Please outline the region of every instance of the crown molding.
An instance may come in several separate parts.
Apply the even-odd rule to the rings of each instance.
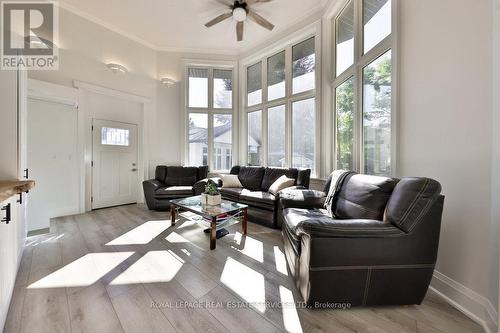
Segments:
[[[296,30],[298,25],[312,16],[317,17],[320,12],[331,2],[335,2],[337,0],[322,0],[319,6],[311,9],[295,20],[292,24],[285,28],[277,30],[276,36],[268,38],[262,42],[257,42],[255,43],[245,50],[210,49],[208,48],[194,48],[178,47],[160,46],[149,42],[137,36],[127,32],[113,25],[90,14],[64,2],[59,1],[59,7],[71,13],[103,27],[113,32],[142,45],[152,50],[159,52],[206,54],[220,55],[237,56],[244,56],[259,47],[259,45],[265,45],[277,39],[276,37],[290,31]]]

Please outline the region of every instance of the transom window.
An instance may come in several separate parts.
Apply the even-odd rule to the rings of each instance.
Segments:
[[[102,127],[101,134],[101,144],[104,145],[125,146],[129,146],[129,134],[130,134],[128,129],[120,129],[116,128]]]
[[[316,173],[317,158],[316,149],[316,77],[315,73],[316,65],[316,51],[315,38],[311,37],[299,43],[287,47],[275,53],[269,55],[246,67],[246,103],[247,155],[247,164],[252,166],[261,165],[275,167],[286,167],[311,168]]]
[[[214,171],[227,171],[232,167],[233,133],[233,111],[234,99],[233,86],[234,78],[232,69],[222,68],[207,68],[187,67],[187,132],[188,136],[187,159],[188,164],[194,166],[209,165]]]
[[[393,171],[393,133],[392,129],[393,107],[392,85],[393,81],[393,72],[392,5],[391,0],[348,0],[334,20],[335,32],[335,55],[334,62],[335,78],[333,83],[335,100],[335,160],[337,169],[352,169],[375,175],[391,175]]]

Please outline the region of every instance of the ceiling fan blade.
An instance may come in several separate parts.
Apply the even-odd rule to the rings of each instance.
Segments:
[[[258,14],[251,10],[248,13],[248,17],[254,21],[258,24],[265,28],[269,30],[273,30],[274,29],[274,25],[264,18]]]
[[[227,12],[229,13],[225,13],[218,16],[205,24],[206,27],[208,28],[216,24],[221,22],[226,19],[232,17],[232,12]]]
[[[243,39],[244,22],[238,22],[236,27],[237,37],[237,41],[242,41]]]
[[[257,3],[263,3],[273,1],[271,0],[246,0],[246,2],[249,6],[250,5]]]

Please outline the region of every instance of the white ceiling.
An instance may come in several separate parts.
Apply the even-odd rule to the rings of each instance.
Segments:
[[[276,28],[271,32],[248,20],[245,22],[244,41],[236,42],[235,23],[231,18],[208,29],[203,25],[209,20],[229,10],[221,3],[229,0],[83,0],[59,0],[62,7],[148,46],[157,50],[233,54],[243,53],[317,12],[329,0],[274,0],[268,3],[260,3],[250,6],[258,13],[273,23]]]

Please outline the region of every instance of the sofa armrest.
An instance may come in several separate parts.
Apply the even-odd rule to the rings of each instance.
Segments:
[[[201,180],[197,182],[193,185],[194,194],[197,195],[201,195],[205,190],[206,185],[207,185],[209,180],[211,180],[215,183],[217,187],[221,187],[222,185],[222,181],[220,178],[216,177],[212,178],[206,178]]]
[[[143,181],[143,186],[144,194],[148,208],[152,210],[155,209],[155,204],[154,199],[155,191],[161,188],[166,186],[165,184],[155,179],[153,179],[149,180]]]
[[[323,208],[326,198],[326,194],[323,192],[312,190],[303,190],[288,188],[279,192],[280,201],[280,205],[282,209],[289,208],[301,208],[308,209]]]
[[[300,222],[297,226],[297,235],[306,234],[311,237],[330,238],[346,238],[350,237],[355,238],[375,238],[386,237],[405,236],[404,232],[390,223],[377,220],[360,219],[342,220],[325,218],[323,219],[313,219]]]

